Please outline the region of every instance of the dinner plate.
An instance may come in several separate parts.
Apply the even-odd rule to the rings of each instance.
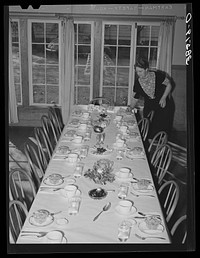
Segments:
[[[50,183],[49,177],[47,177],[43,180],[44,184],[48,185],[53,186],[61,185],[64,181],[63,177],[62,179],[61,177],[58,182],[55,184],[51,182]]]
[[[143,222],[140,222],[138,226],[139,230],[143,232],[143,233],[150,234],[150,235],[153,234],[158,234],[163,232],[165,228],[164,228],[163,224],[159,224],[157,229],[149,229],[147,226],[145,221],[141,221]]]
[[[115,179],[118,181],[130,181],[133,179],[133,175],[131,172],[127,178],[123,177],[120,176],[120,172],[116,172],[115,175]]]
[[[146,193],[150,192],[154,190],[154,187],[151,181],[152,180],[146,179],[150,181],[150,183],[147,187],[146,189],[139,189],[138,184],[138,182],[136,182],[132,183],[132,188],[137,192],[142,193]]]
[[[132,206],[130,211],[127,213],[126,214],[122,213],[121,212],[118,205],[115,207],[115,211],[120,215],[127,216],[129,216],[137,212],[137,208],[134,206]]]
[[[46,226],[50,224],[54,221],[54,217],[50,214],[49,214],[45,222],[43,223],[39,223],[36,221],[35,220],[33,214],[29,219],[29,223],[32,225],[40,227]]]
[[[66,244],[68,241],[66,237],[64,236],[61,243],[55,243],[58,244]],[[49,243],[46,236],[45,236],[43,237],[42,238],[42,243],[46,243],[50,244],[50,241]],[[53,243],[52,242],[52,244],[53,244]]]
[[[68,146],[62,146],[58,147],[55,153],[61,155],[65,155],[70,153],[70,150]]]

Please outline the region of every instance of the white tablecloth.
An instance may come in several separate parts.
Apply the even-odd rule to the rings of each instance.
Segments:
[[[23,230],[38,231],[49,231],[54,229],[63,230],[68,243],[120,243],[118,239],[118,224],[124,219],[131,219],[135,216],[141,216],[137,213],[125,217],[117,213],[115,208],[120,200],[117,195],[120,182],[115,181],[102,186],[95,183],[91,180],[83,176],[75,179],[75,183],[82,193],[82,201],[78,215],[72,216],[68,215],[68,208],[67,199],[61,195],[59,191],[55,192],[38,191],[37,195],[33,203],[23,227]],[[149,236],[139,229],[139,224],[144,220],[136,218],[137,224],[132,227],[130,238],[125,243],[170,243],[168,232],[157,195],[155,188],[151,194],[155,195],[155,198],[144,196],[136,197],[129,193],[127,198],[133,201],[137,210],[146,213],[156,213],[161,215],[162,223],[166,229],[161,233],[155,235],[165,237],[165,240],[153,238],[148,238],[145,240],[140,239],[135,236],[135,232],[142,236]],[[134,175],[138,179],[145,178],[152,179],[147,159],[137,159],[131,160],[127,158],[120,160],[116,160],[116,149],[109,155],[105,155],[97,156],[90,154],[83,160],[84,164],[84,171],[93,167],[94,162],[102,158],[106,158],[114,161],[114,172],[118,172],[121,167],[130,167]],[[29,217],[38,209],[46,209],[52,212],[63,211],[53,217],[56,219],[49,225],[43,227],[39,227],[29,224]],[[57,160],[51,159],[45,174],[44,178],[53,173],[58,173],[64,176],[69,175],[73,178],[74,166],[63,160]],[[106,135],[105,142],[111,149],[116,139],[117,129],[116,125],[113,120],[117,113],[109,113],[112,119],[109,126],[105,130]],[[105,199],[98,200],[92,199],[88,194],[89,190],[100,187],[107,189],[115,189],[115,192],[109,192]],[[17,243],[43,243],[44,238],[38,238],[34,236],[21,236],[20,234]],[[60,138],[57,148],[61,145],[67,145],[72,149],[80,146],[71,142],[63,142],[63,136],[67,129],[68,125],[66,125]],[[92,220],[102,209],[104,205],[111,201],[111,208],[107,211],[102,213],[96,221]],[[141,140],[127,143],[129,147],[139,146],[143,148],[143,144]],[[91,140],[84,143],[92,147],[96,142],[96,135],[93,131]],[[69,223],[63,226],[57,224],[57,218],[67,218]],[[64,182],[61,187],[66,185],[67,177]],[[137,124],[134,131],[138,132]],[[135,119],[134,113],[130,118]],[[45,185],[43,181],[41,187]]]

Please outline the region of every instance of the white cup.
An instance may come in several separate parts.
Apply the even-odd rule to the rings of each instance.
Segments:
[[[62,231],[54,230],[49,232],[46,234],[46,239],[48,243],[61,243],[63,239],[64,235],[64,233]]]
[[[116,141],[116,146],[119,147],[123,147],[125,142],[123,139],[118,138]]]
[[[73,163],[75,163],[78,159],[78,154],[76,153],[71,153],[69,154],[68,155],[68,159],[67,157],[68,161],[68,162]]]
[[[120,201],[118,205],[118,210],[119,208],[120,213],[124,214],[128,214],[130,212],[133,205],[133,203],[131,201],[127,200],[123,200],[121,201]]]
[[[87,128],[87,124],[83,123],[81,123],[79,127],[80,130],[86,130]]]
[[[126,167],[122,167],[119,172],[120,177],[123,178],[128,178],[128,177],[130,173],[131,169]]]
[[[126,133],[126,132],[128,128],[127,126],[123,125],[121,127],[120,125],[120,130],[121,132]]]
[[[115,118],[116,121],[121,121],[122,117],[123,116],[117,115]]]
[[[89,113],[88,112],[84,112],[82,116],[84,118],[88,118],[89,117]]]
[[[74,138],[73,142],[78,143],[82,143],[83,137],[80,135],[76,135]]]
[[[70,215],[76,215],[79,211],[81,200],[81,196],[72,196],[74,197],[70,198],[69,202],[68,213]]]
[[[71,198],[71,197],[75,196],[78,188],[76,185],[70,184],[68,185],[66,185],[64,189],[60,189],[64,191],[62,191],[63,196],[67,198]]]

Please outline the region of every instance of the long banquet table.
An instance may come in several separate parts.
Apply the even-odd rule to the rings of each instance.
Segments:
[[[118,226],[121,221],[125,219],[134,222],[131,231],[130,237],[125,243],[129,243],[136,244],[140,243],[145,244],[153,243],[166,244],[171,243],[170,238],[154,184],[146,155],[142,158],[127,159],[126,155],[123,159],[117,159],[117,150],[114,145],[118,131],[114,118],[122,108],[107,112],[111,119],[110,123],[105,129],[105,146],[108,146],[113,151],[105,155],[97,155],[93,154],[89,151],[87,157],[81,161],[84,163],[84,172],[92,168],[95,162],[100,159],[108,159],[114,162],[113,169],[113,173],[118,172],[121,167],[130,167],[134,178],[138,179],[147,178],[151,180],[154,187],[150,194],[154,197],[143,194],[137,196],[132,194],[133,190],[130,182],[129,192],[126,198],[132,201],[137,210],[134,214],[122,215],[115,210],[120,200],[118,197],[118,190],[121,180],[116,180],[111,183],[109,181],[104,185],[97,184],[92,180],[83,175],[78,178],[74,178],[74,171],[75,165],[70,164],[66,159],[54,159],[53,155],[46,170],[44,177],[27,217],[17,241],[17,244],[41,244],[45,242],[45,237],[38,238],[35,235],[22,233],[25,231],[43,231],[60,230],[64,232],[65,237],[63,243],[121,243],[118,239]],[[70,175],[64,179],[63,182],[59,187],[63,187],[70,182],[69,178],[73,178],[81,193],[82,199],[79,212],[76,216],[68,214],[68,200],[62,195],[60,190],[54,192],[51,188],[47,189],[44,180],[53,173],[58,173],[64,176]],[[155,234],[148,234],[139,227],[144,219],[138,212],[142,212],[148,214],[159,214],[161,218],[164,230]],[[53,213],[63,211],[54,215],[54,220],[49,225],[43,226],[35,226],[30,223],[30,218],[34,212],[39,209],[45,209]],[[65,126],[54,152],[61,146],[66,145],[72,150],[79,148],[82,144],[77,144],[67,140],[64,134],[70,129],[79,130],[75,127],[70,127],[70,121],[75,118],[82,120],[81,116],[73,116],[72,112],[68,123]],[[109,192],[105,198],[99,200],[95,200],[90,197],[88,193],[90,190],[99,187],[109,190],[113,189],[114,191]],[[144,148],[140,135],[136,140],[127,141],[127,146],[132,148],[137,146]],[[83,143],[91,148],[96,144],[96,133],[92,131],[91,139]],[[111,208],[107,211],[103,212],[97,220],[93,222],[93,219],[102,209],[104,205],[111,201]],[[130,117],[131,121],[136,120],[135,114],[127,115],[124,111],[123,116],[124,119]],[[67,223],[61,226],[58,222],[60,218],[65,218]],[[74,110],[78,108],[85,112],[88,106],[75,106]],[[98,111],[94,111],[90,113],[92,117],[98,116]],[[137,122],[133,128],[135,132],[139,132]],[[149,238],[143,239],[138,238],[135,234]],[[163,237],[163,239],[155,238],[155,236]]]

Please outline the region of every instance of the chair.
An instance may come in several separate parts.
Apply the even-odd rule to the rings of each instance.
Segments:
[[[149,129],[149,119],[147,118],[143,118],[138,122],[138,126],[143,140],[144,142],[147,138],[148,133]]]
[[[59,137],[57,133],[53,123],[51,119],[47,116],[46,115],[42,115],[41,119],[42,127],[44,131],[44,133],[46,137],[48,136],[50,140],[53,150],[54,149],[59,139]]]
[[[172,239],[172,243],[177,243],[175,244],[179,243],[184,244],[186,240],[187,236],[187,227],[186,223],[187,219],[187,215],[183,215],[179,218],[178,218],[171,229],[170,234],[171,232]]]
[[[185,168],[187,168],[187,149],[181,146],[170,141],[168,141],[168,143],[172,149],[173,155],[173,159],[181,166]]]
[[[26,142],[24,145],[24,149],[25,153],[26,156],[30,167],[33,180],[34,183],[36,187],[36,189],[38,189],[45,172],[46,168],[46,164],[42,163],[42,161],[39,156],[39,154],[36,150],[34,146],[33,147],[31,143]]]
[[[104,105],[102,104],[109,105],[110,105],[110,101],[107,99],[103,97],[97,97],[93,99],[89,102],[89,104],[100,105]]]
[[[151,161],[151,166],[152,166],[154,171],[153,171],[155,175],[156,176],[158,181],[158,185],[161,185],[162,182],[164,177],[167,172],[168,169],[171,162],[172,156],[172,151],[169,145],[167,144],[163,144],[165,145],[162,145],[156,150],[152,156]]]
[[[155,135],[150,143],[149,148],[148,146],[148,151],[150,157],[151,155],[151,153],[155,152],[160,146],[167,143],[168,137],[167,133],[165,131],[161,131],[159,132]]]
[[[180,192],[178,184],[174,181],[173,180],[169,180],[161,185],[158,191],[160,201],[165,213],[166,222],[169,223],[170,220],[177,206],[179,198],[179,192]]]
[[[153,109],[152,112],[151,110],[147,116],[148,120],[149,118],[149,120],[151,124],[155,111]]]
[[[28,212],[24,204],[17,200],[13,200],[9,202],[9,229],[10,239],[12,239],[15,244],[19,235],[25,220],[28,214]]]
[[[57,129],[59,134],[61,134],[62,131],[64,127],[64,125],[61,112],[60,108],[55,105],[50,107],[49,108],[48,110],[49,116],[52,120],[52,121]]]
[[[32,179],[26,171],[20,168],[14,168],[16,169],[11,169],[9,173],[9,186],[11,195],[14,200],[18,200],[22,202],[28,211],[36,195],[36,190]]]

